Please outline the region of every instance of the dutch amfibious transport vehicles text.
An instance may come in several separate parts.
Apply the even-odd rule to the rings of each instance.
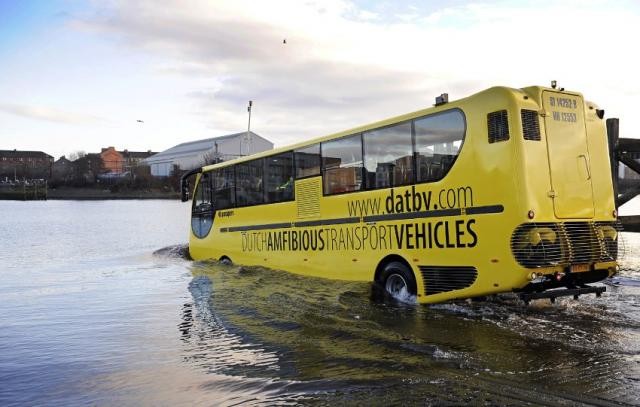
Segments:
[[[518,292],[524,300],[602,292],[605,288],[587,285],[616,273],[618,228],[603,112],[579,93],[537,86],[520,89],[494,87],[452,103],[444,95],[430,108],[283,148],[197,169],[189,175],[197,175],[193,199],[189,252],[194,259],[217,259],[244,265],[257,265],[331,279],[374,281],[393,295],[412,294],[418,303],[432,303],[457,298],[469,298],[504,292]],[[189,195],[185,176],[183,196]]]

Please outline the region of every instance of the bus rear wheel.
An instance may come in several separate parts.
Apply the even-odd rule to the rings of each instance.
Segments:
[[[417,287],[413,273],[407,265],[397,261],[387,263],[383,271],[381,281],[386,293],[399,300],[406,300],[408,296],[415,296],[417,293]]]

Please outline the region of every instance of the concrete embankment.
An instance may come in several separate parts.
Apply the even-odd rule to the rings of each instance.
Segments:
[[[48,191],[47,199],[54,200],[100,200],[123,199],[179,199],[179,193],[168,191],[121,191],[113,192],[107,189],[95,189],[73,188],[63,188],[51,189],[51,187]]]
[[[113,192],[107,189],[73,188],[51,188],[41,190],[36,194],[32,189],[24,190],[22,188],[13,190],[4,188],[0,192],[0,200],[108,200],[131,199],[180,199],[179,193],[170,191],[119,191]]]

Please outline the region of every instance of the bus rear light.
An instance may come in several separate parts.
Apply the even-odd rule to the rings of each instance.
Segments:
[[[532,280],[536,280],[534,279],[538,278],[538,274],[536,272],[532,272],[529,277],[531,281]]]
[[[558,272],[554,274],[556,281],[560,281],[565,277],[565,273],[559,272]]]
[[[534,219],[535,215],[535,212],[533,210],[529,210],[528,214],[528,218],[530,219]]]

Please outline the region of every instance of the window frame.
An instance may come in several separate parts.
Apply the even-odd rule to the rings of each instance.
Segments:
[[[234,167],[235,195],[235,207],[238,208],[257,206],[266,204],[265,200],[265,189],[264,185],[265,181],[264,179],[265,161],[265,157],[260,157],[254,159],[234,164],[233,167]],[[238,167],[242,165],[247,165],[257,161],[262,161],[262,165],[260,166],[262,173],[261,189],[261,193],[262,201],[258,203],[239,204],[238,199],[239,186],[238,179]]]
[[[414,172],[415,180],[413,185],[419,185],[437,182],[444,180],[456,163],[463,150],[467,137],[468,126],[465,111],[458,107],[453,108],[433,113],[413,118],[412,121],[414,144],[413,146],[414,150]],[[423,181],[419,181],[418,176],[418,152],[416,148],[417,138],[416,136],[415,121],[451,112],[454,111],[459,111],[463,120],[463,130],[461,143],[458,152],[449,167],[446,173],[439,179]]]
[[[263,204],[267,205],[272,204],[295,201],[295,184],[297,179],[296,176],[295,155],[294,150],[289,150],[280,153],[272,154],[263,158],[263,179],[262,183],[263,187]],[[267,179],[265,176],[267,173],[267,166],[269,159],[284,155],[285,154],[290,154],[291,162],[291,168],[292,194],[290,199],[286,199],[275,201],[269,201],[268,198],[267,183]]]
[[[321,171],[320,175],[322,178],[321,182],[322,184],[322,189],[323,197],[328,196],[336,196],[353,193],[363,192],[367,191],[366,184],[365,170],[364,161],[364,152],[363,133],[362,131],[339,137],[334,138],[320,142],[321,164]],[[324,164],[323,145],[324,143],[337,141],[356,136],[360,138],[361,161],[362,163],[360,167],[360,175],[362,182],[361,188],[359,190],[351,191],[347,191],[336,193],[327,193],[325,190],[325,181],[324,181],[326,169]],[[329,170],[336,169],[337,168],[332,168]],[[338,170],[341,167],[337,167]]]
[[[209,173],[221,172],[223,177],[226,179],[223,172],[227,171],[231,173],[231,177],[233,180],[233,188],[231,189],[232,195],[232,199],[233,205],[226,207],[222,208],[217,206],[217,202],[213,201],[216,203],[215,210],[224,210],[237,207],[236,202],[236,182],[235,165],[226,166],[207,171]],[[212,175],[212,198],[216,198],[216,189],[213,183],[214,178]]]
[[[323,167],[322,162],[322,142],[318,142],[309,144],[303,147],[300,147],[292,150],[293,154],[293,160],[294,180],[301,180],[318,176],[322,176]],[[317,144],[318,145],[319,157],[320,161],[319,166],[319,171],[317,174],[304,176],[305,177],[297,177],[297,165],[296,160],[297,150],[301,150],[307,148],[309,148]]]
[[[412,167],[411,170],[412,174],[411,179],[408,183],[381,187],[369,186],[367,177],[365,176],[365,186],[364,191],[371,191],[375,190],[415,185],[417,180],[416,171],[417,166],[416,165],[415,136],[415,128],[414,123],[415,119],[408,119],[383,126],[371,129],[361,132],[362,138],[362,152],[364,175],[367,174],[366,164],[365,166],[366,158],[365,150],[366,140],[365,134],[368,132],[372,132],[382,130],[407,123],[408,122],[410,129],[411,162]]]

